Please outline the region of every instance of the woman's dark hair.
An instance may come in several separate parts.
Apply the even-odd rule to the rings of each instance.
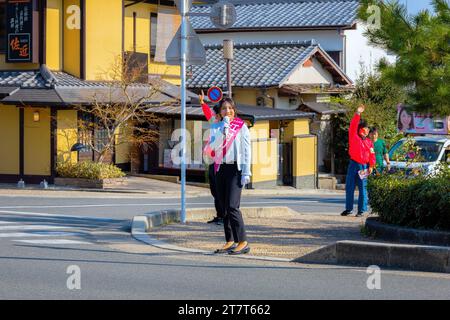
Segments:
[[[369,133],[371,133],[369,134],[378,133],[378,128],[377,127],[373,127],[371,128]]]
[[[414,116],[408,112],[406,108],[401,108],[399,113],[398,116],[397,123],[398,121],[398,130],[400,130],[400,131],[405,129],[410,130],[415,128],[414,120]],[[408,128],[403,128],[403,126],[401,122],[401,117],[404,112],[411,116],[411,120],[408,126]]]
[[[225,103],[229,103],[233,109],[235,113],[235,117],[236,115],[237,117],[238,111],[236,107],[235,103],[233,99],[228,97],[226,97],[222,99],[219,104],[219,115],[222,108],[222,107]]]
[[[219,105],[214,105],[213,108],[213,112],[214,110],[215,114],[220,114],[220,109]]]

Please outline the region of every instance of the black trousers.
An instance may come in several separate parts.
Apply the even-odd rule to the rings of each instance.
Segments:
[[[216,175],[218,197],[224,213],[224,225],[225,237],[227,242],[240,242],[247,241],[247,239],[244,222],[240,209],[240,203],[242,190],[241,179],[241,172],[238,171],[237,164],[221,164],[219,170]]]
[[[218,194],[217,190],[216,175],[214,172],[214,164],[210,164],[212,165],[209,165],[209,173],[208,171],[209,177],[209,182],[211,194],[212,195],[214,199],[214,203],[216,211],[217,216],[218,218],[222,218],[224,217],[223,210],[217,195]]]

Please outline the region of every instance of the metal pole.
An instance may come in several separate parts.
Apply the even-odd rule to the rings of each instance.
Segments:
[[[231,82],[232,84],[231,75],[231,61],[230,59],[226,59],[227,69],[227,83],[228,95],[231,99],[232,97],[232,87]]]
[[[181,0],[181,7],[180,9],[182,21],[181,22],[181,66],[181,128],[182,132],[181,153],[182,151],[181,160],[181,223],[185,224],[186,222],[186,152],[186,87],[187,55],[187,38],[188,34],[187,25],[187,15],[188,11],[187,0]]]

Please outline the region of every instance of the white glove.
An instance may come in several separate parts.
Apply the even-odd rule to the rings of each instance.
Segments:
[[[242,176],[241,179],[241,184],[243,187],[248,184],[250,183],[250,176]]]

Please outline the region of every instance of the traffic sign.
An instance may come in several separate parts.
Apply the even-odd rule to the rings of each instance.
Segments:
[[[186,62],[187,65],[202,65],[206,63],[206,53],[203,45],[200,40],[198,36],[195,32],[190,22],[186,18],[187,29],[188,33],[187,37]],[[175,35],[166,51],[166,61],[168,65],[181,65],[181,26]]]
[[[216,103],[223,99],[223,94],[222,90],[218,87],[217,86],[213,86],[208,90],[207,95],[211,102]]]
[[[224,30],[229,28],[233,26],[237,19],[237,15],[235,7],[232,3],[225,1],[220,1],[212,6],[210,16],[211,21],[216,27]]]

